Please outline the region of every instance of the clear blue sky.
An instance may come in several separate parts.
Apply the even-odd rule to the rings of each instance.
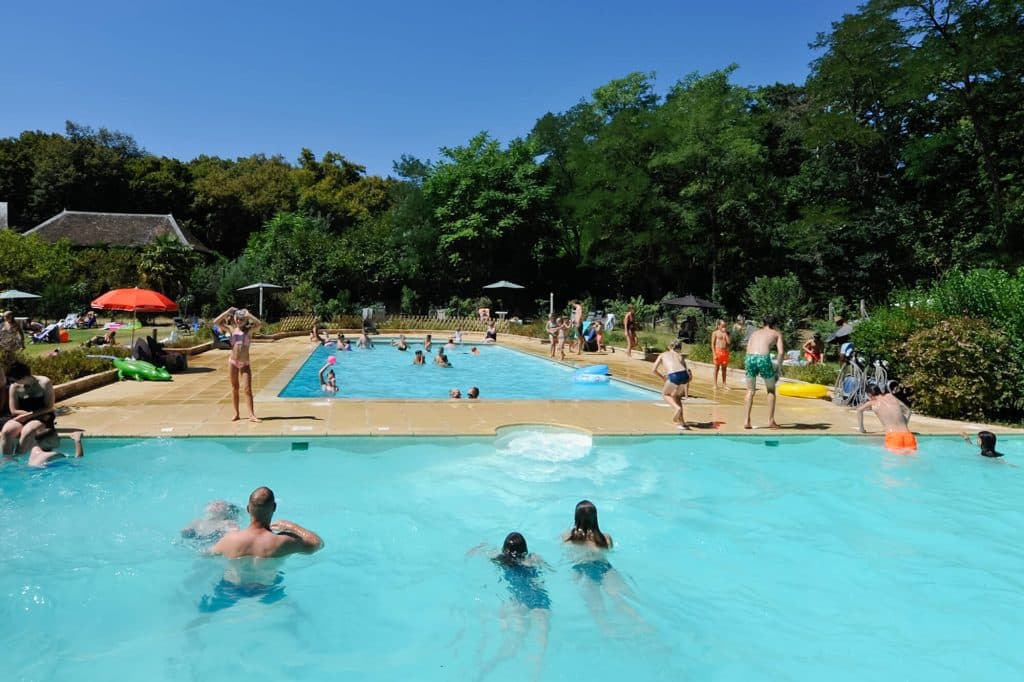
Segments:
[[[458,146],[483,129],[503,141],[527,134],[537,118],[549,111],[564,111],[604,83],[634,71],[656,72],[659,92],[692,71],[708,72],[734,62],[741,65],[734,82],[747,85],[805,81],[813,54],[807,43],[859,4],[854,0],[719,0],[715,1],[655,0],[631,5],[620,1],[417,2],[363,3],[317,0],[299,2],[156,0],[69,2],[9,2],[0,23],[0,137],[14,136],[26,129],[63,132],[65,120],[128,132],[149,152],[188,160],[202,153],[232,158],[256,153],[281,154],[293,162],[303,146],[320,155],[332,149],[376,174],[387,174],[401,153],[437,160],[439,146]]]

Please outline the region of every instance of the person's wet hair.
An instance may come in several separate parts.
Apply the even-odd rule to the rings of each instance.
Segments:
[[[997,438],[996,434],[989,431],[980,431],[978,434],[978,442],[980,447],[981,453],[986,456],[995,457],[1002,456],[995,449]]]
[[[566,541],[579,543],[592,542],[600,547],[607,548],[609,545],[606,537],[599,527],[596,506],[588,500],[582,500],[576,505],[575,512],[574,525]]]
[[[29,368],[25,363],[19,362],[14,362],[9,367],[6,373],[9,380],[16,381],[31,375],[31,372]]]
[[[776,328],[777,324],[777,318],[773,315],[765,315],[762,320],[762,324],[771,328]]]
[[[868,396],[878,396],[883,395],[884,391],[877,383],[867,383],[866,389]]]
[[[500,556],[503,563],[519,563],[528,555],[528,549],[526,541],[523,535],[518,532],[511,532],[506,537],[503,544]]]

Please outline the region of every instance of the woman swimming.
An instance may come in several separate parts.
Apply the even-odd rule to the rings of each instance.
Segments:
[[[512,600],[530,609],[550,609],[550,599],[540,579],[543,560],[539,557],[529,553],[524,536],[516,531],[506,535],[501,552],[492,558],[493,562],[503,568],[503,577]]]
[[[583,500],[576,505],[575,512],[574,527],[564,535],[564,541],[568,543],[583,545],[609,550],[612,546],[612,537],[602,532],[599,527],[596,506],[588,500]]]
[[[246,310],[232,307],[216,318],[213,323],[219,326],[230,328],[229,341],[231,345],[231,352],[228,362],[234,412],[233,421],[239,421],[239,396],[240,388],[246,393],[251,422],[261,422],[255,414],[252,390],[252,375],[249,351],[252,335],[261,325],[261,321]]]
[[[323,365],[319,372],[320,385],[322,390],[333,394],[339,390],[338,387],[335,373],[330,363]]]

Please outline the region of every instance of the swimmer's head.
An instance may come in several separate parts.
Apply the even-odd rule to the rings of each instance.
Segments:
[[[51,428],[41,432],[37,432],[36,437],[36,444],[44,450],[53,452],[58,450],[60,446],[60,437],[55,429]]]
[[[232,519],[236,519],[241,510],[238,506],[225,500],[217,500],[208,504],[206,508],[207,517],[211,519],[222,519],[227,520]]]
[[[527,543],[523,535],[518,532],[511,532],[505,538],[502,549],[502,554],[510,558],[521,559],[525,557],[528,553]]]
[[[584,531],[599,531],[596,506],[588,500],[582,500],[576,505],[574,523],[575,528]]]
[[[884,392],[880,386],[876,383],[868,383],[866,388],[867,394],[871,397],[877,397],[883,395]]]
[[[449,393],[449,397],[452,399],[461,399],[462,395],[460,389],[456,388],[452,388]]]
[[[978,434],[978,442],[982,452],[994,452],[997,440],[996,434],[988,431],[980,431]]]
[[[276,503],[273,491],[265,486],[261,486],[252,492],[249,499],[247,510],[254,519],[269,525],[271,519],[276,509]]]
[[[773,315],[765,315],[762,320],[762,324],[767,327],[774,329],[777,325],[777,318]]]
[[[470,399],[478,399],[479,395],[479,388],[474,386],[469,389],[466,396]]]

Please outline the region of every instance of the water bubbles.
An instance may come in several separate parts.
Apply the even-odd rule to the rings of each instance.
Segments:
[[[514,427],[502,429],[495,443],[497,452],[503,456],[520,458],[543,462],[567,462],[583,459],[592,451],[593,439],[591,435],[574,429],[540,426]]]

